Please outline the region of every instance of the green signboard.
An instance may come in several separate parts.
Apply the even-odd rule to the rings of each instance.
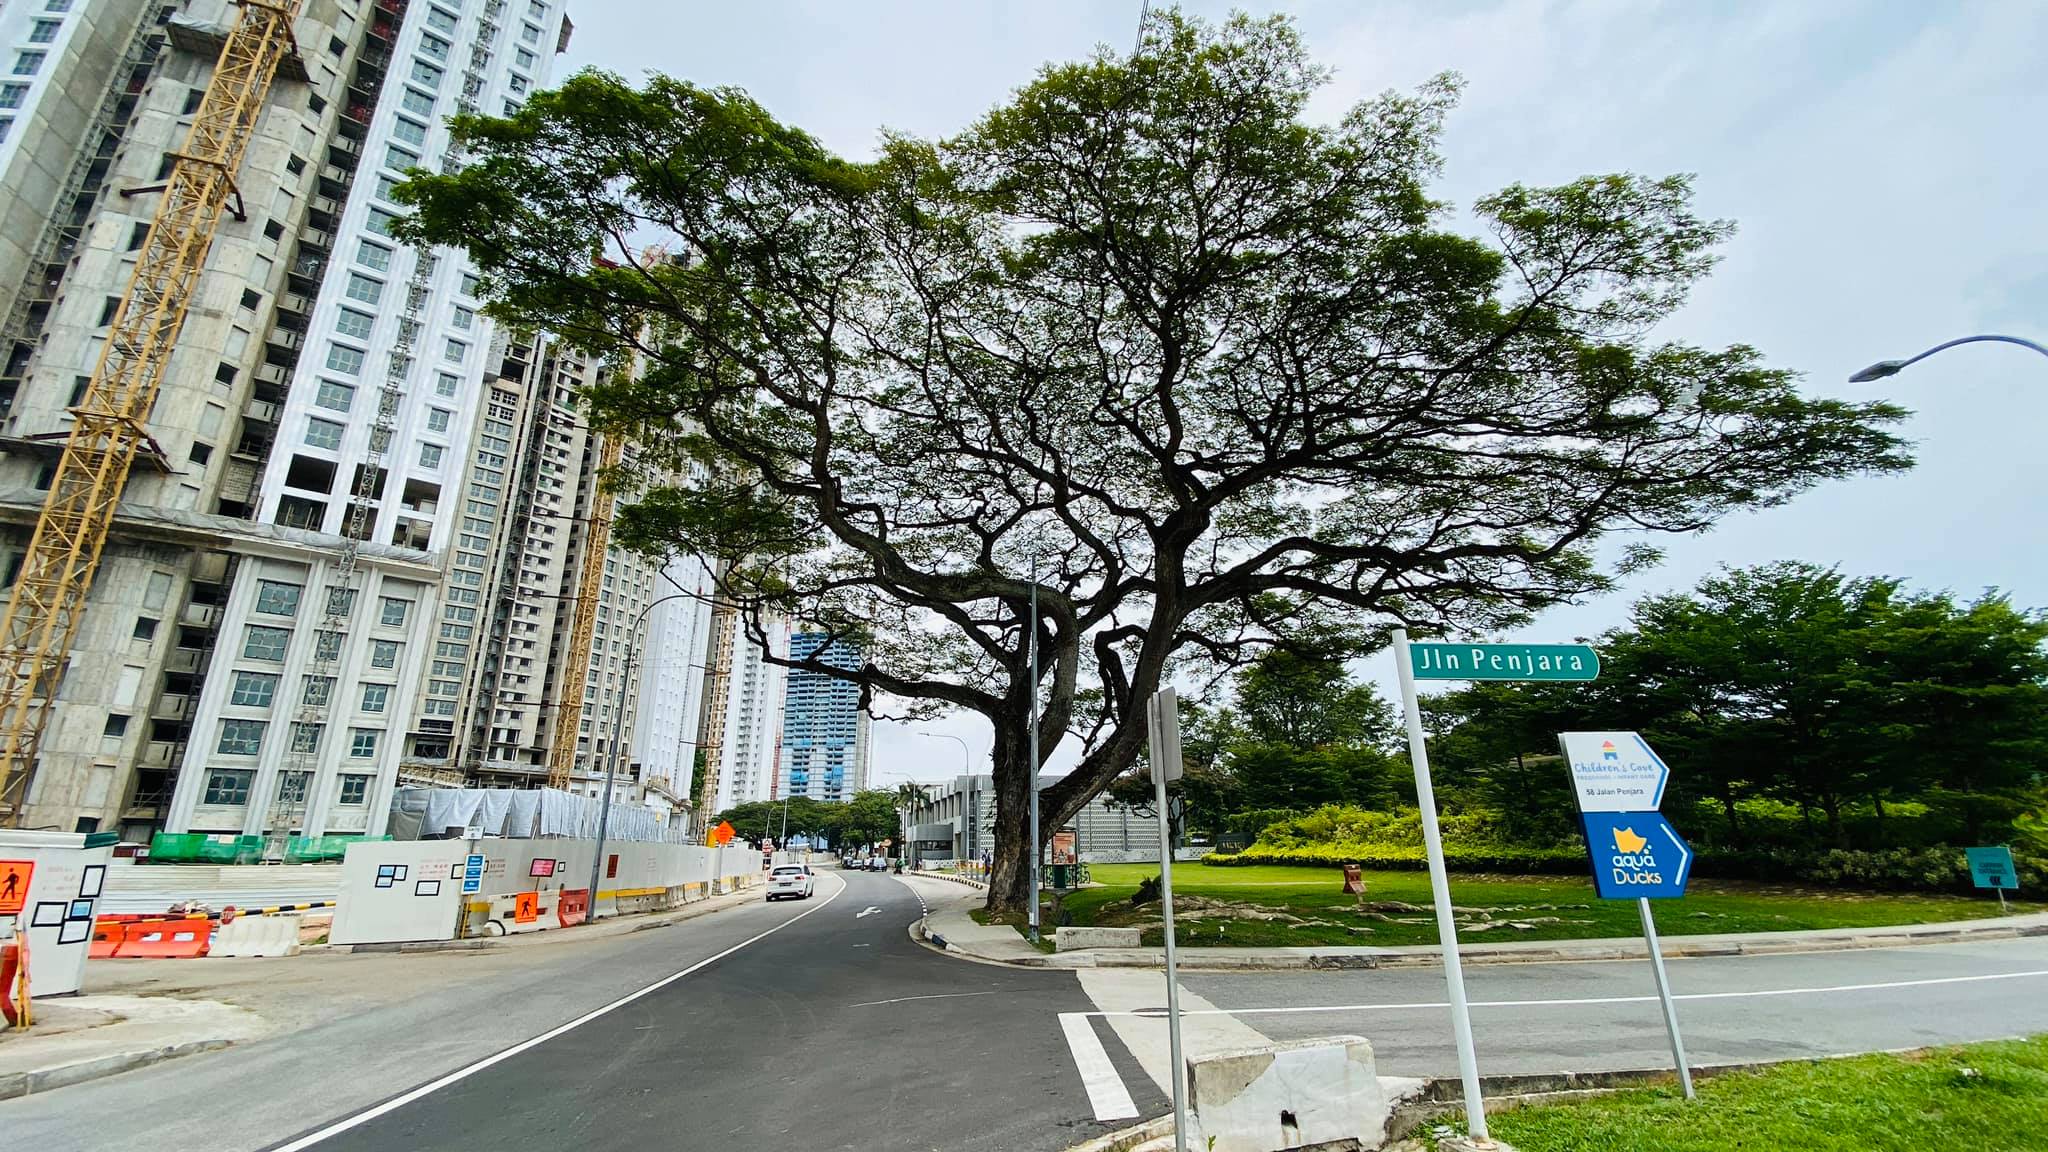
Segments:
[[[1416,679],[1437,680],[1548,681],[1591,681],[1597,678],[1600,665],[1598,656],[1590,646],[1578,645],[1467,644],[1430,642],[1410,644],[1411,667]]]
[[[2017,875],[2010,849],[2005,847],[1972,847],[1965,850],[1974,885],[1979,888],[1990,888],[2004,890],[2017,888]]]

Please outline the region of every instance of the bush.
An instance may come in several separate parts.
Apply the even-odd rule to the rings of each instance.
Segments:
[[[1236,854],[1213,853],[1200,858],[1206,866],[1284,865],[1333,868],[1353,863],[1372,870],[1415,871],[1427,869],[1426,855],[1421,845],[1326,844],[1286,848],[1258,845]],[[1521,874],[1568,874],[1585,872],[1589,865],[1583,850],[1505,846],[1446,846],[1446,865],[1452,871]]]

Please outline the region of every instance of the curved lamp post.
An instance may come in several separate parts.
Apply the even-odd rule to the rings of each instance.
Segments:
[[[614,715],[609,754],[606,759],[604,782],[596,844],[590,879],[589,919],[594,922],[598,917],[597,893],[607,845],[609,809],[611,805],[624,725],[624,697],[627,692],[636,690],[633,677],[640,651],[640,633],[651,610],[662,603],[695,595],[687,592],[676,592],[665,595],[649,602],[640,611],[627,635],[627,657],[621,682],[621,702]],[[639,704],[636,698],[636,718]]]
[[[1944,350],[1960,345],[1981,342],[1993,342],[2014,344],[2030,349],[2048,358],[2048,348],[2039,343],[2022,338],[1995,334],[1982,334],[1964,337],[1942,343],[1908,359],[1879,361],[1857,372],[1848,378],[1850,382],[1863,383],[1895,375],[1905,368]]]

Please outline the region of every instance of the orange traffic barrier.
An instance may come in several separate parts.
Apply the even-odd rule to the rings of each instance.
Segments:
[[[559,923],[563,927],[575,926],[588,920],[589,889],[563,889],[558,893],[557,914]]]
[[[16,1005],[15,986],[18,967],[18,944],[10,940],[0,945],[0,1016],[9,1026],[20,1024]]]
[[[124,938],[113,954],[119,958],[184,958],[205,956],[208,952],[213,923],[204,917],[131,923],[127,926]]]
[[[93,928],[88,958],[106,958],[114,956],[119,946],[124,940],[129,922],[124,920],[117,921],[105,919],[97,919]]]

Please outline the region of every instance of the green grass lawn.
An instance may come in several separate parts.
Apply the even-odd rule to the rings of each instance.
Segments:
[[[1190,863],[1175,868],[1177,937],[1183,944],[1216,946],[1355,945],[1387,946],[1437,943],[1426,871],[1366,872],[1368,911],[1342,892],[1341,870],[1284,866],[1209,867]],[[1661,932],[1672,935],[1897,925],[1998,916],[1996,899],[1839,891],[1698,879],[1684,899],[1652,902]],[[1640,935],[1634,902],[1598,900],[1589,878],[1452,875],[1453,903],[1469,912],[1460,916],[1460,938],[1467,941],[1574,939]],[[1137,864],[1091,865],[1092,879],[1103,886],[1074,892],[1062,902],[1067,922],[1076,925],[1158,924],[1157,903],[1140,908],[1129,903],[1140,881],[1157,873],[1156,866]],[[2013,913],[2048,910],[2038,901],[2012,901]],[[1246,918],[1265,912],[1280,913],[1294,920]],[[1146,942],[1159,942],[1155,927]]]
[[[1899,1055],[1880,1055],[1784,1065],[1755,1073],[1730,1074],[1699,1081],[1699,1099],[1687,1103],[1674,1088],[1630,1091],[1572,1103],[1512,1110],[1489,1117],[1492,1134],[1524,1152],[1727,1152],[1733,1150],[1820,1152],[2048,1152],[2048,1036]]]

